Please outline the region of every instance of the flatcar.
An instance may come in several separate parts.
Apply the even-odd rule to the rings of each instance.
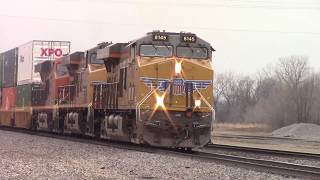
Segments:
[[[65,49],[60,52],[51,47],[41,54],[52,57],[41,60],[30,59],[32,66],[29,73],[38,75],[38,80],[23,81],[16,80],[17,85],[12,85],[11,90],[7,87],[1,89],[2,103],[0,114],[2,126],[7,126],[67,134],[78,134],[105,139],[143,144],[159,147],[192,148],[203,146],[209,142],[214,112],[213,103],[213,81],[212,54],[214,50],[208,42],[191,33],[178,33],[154,31],[127,43],[115,43],[107,42],[101,43],[91,49],[81,52],[70,53]],[[19,47],[10,52],[17,65],[17,75],[22,68],[18,66],[24,61],[24,56],[14,57],[14,53],[18,55]],[[16,106],[9,106],[11,102],[5,102],[10,96],[16,96]],[[1,71],[3,71],[4,55],[9,53],[5,53],[0,55]],[[28,94],[23,96],[10,95],[9,91],[15,94]]]

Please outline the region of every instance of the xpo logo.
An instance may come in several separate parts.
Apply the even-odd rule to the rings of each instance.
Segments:
[[[61,49],[44,48],[41,48],[41,54],[42,58],[44,56],[49,56],[54,55],[58,57],[62,56],[63,53]]]

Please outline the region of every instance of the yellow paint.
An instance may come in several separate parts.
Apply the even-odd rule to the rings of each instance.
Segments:
[[[190,59],[170,58],[141,58],[137,58],[139,67],[139,76],[143,77],[163,79],[169,79],[182,78],[185,80],[213,80],[213,71],[211,61],[207,60]],[[167,93],[164,102],[167,110],[184,111],[186,103],[186,99],[185,95],[181,95],[177,96],[173,95],[172,94],[171,101],[172,106],[169,106],[169,93]],[[204,89],[198,90],[202,95],[211,106],[213,106],[213,84]],[[139,86],[140,92],[138,98],[137,96],[139,102],[150,90],[150,87],[147,87],[144,82],[140,81]],[[155,106],[156,102],[156,96],[150,96],[140,108],[149,108]],[[181,62],[182,72],[180,76],[175,73],[175,66],[176,62]],[[203,103],[201,105],[200,111],[207,112],[211,111],[210,107]],[[199,99],[200,96],[195,90],[193,94],[193,99]]]
[[[87,87],[87,103],[92,103],[93,99],[93,86],[91,84],[92,81],[107,81],[107,73],[106,69],[104,65],[87,65],[89,66],[87,71],[88,75],[88,81],[86,82],[90,83]]]

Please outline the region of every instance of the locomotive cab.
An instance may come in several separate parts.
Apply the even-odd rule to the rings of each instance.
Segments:
[[[211,63],[212,53],[213,50],[209,44],[191,33],[177,33],[153,32],[136,42],[138,49],[137,58],[139,69],[139,87],[137,95],[139,100],[137,103],[137,121],[143,131],[143,140],[154,146],[177,147],[181,147],[190,148],[203,146],[210,141],[210,133],[213,109],[212,105],[213,99],[213,71]]]

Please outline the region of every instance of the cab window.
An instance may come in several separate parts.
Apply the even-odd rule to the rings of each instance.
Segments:
[[[186,58],[203,59],[207,59],[208,57],[208,49],[204,47],[187,47],[179,46],[181,47],[177,47],[177,56],[182,58]]]
[[[146,57],[171,57],[173,54],[173,50],[172,46],[153,45],[152,45],[141,45],[140,48],[140,55]]]
[[[68,70],[67,67],[61,64],[57,64],[57,75],[58,77],[63,76],[68,74]]]
[[[101,60],[97,59],[97,54],[96,53],[92,53],[91,55],[90,53],[90,63],[93,64],[104,64],[104,60]]]

